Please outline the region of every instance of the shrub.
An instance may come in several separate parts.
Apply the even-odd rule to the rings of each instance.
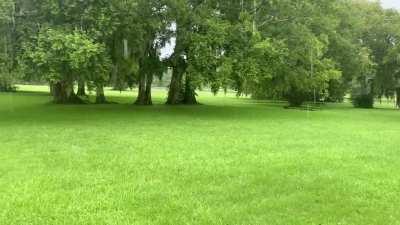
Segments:
[[[308,94],[306,92],[298,90],[299,89],[291,89],[286,95],[286,99],[288,102],[290,107],[298,107],[302,106],[305,101],[307,101],[308,98]]]
[[[4,74],[0,74],[0,92],[12,92],[17,90],[13,84],[13,80],[11,75]]]
[[[359,108],[373,108],[374,104],[374,96],[371,94],[364,94],[362,95],[352,96],[352,102],[354,106],[354,107]]]

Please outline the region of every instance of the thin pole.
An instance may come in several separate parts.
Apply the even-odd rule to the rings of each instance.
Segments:
[[[311,64],[310,66],[311,78],[314,78],[314,65],[313,50],[312,45],[311,43],[310,54],[310,58]],[[314,85],[313,90],[314,104],[315,106],[317,102],[316,95],[316,89],[314,84],[313,87]]]

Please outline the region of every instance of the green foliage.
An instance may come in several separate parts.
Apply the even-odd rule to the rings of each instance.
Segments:
[[[27,45],[24,59],[27,65],[31,65],[33,67],[26,67],[27,70],[34,68],[50,82],[69,81],[73,81],[81,79],[97,82],[107,82],[109,74],[110,62],[106,54],[105,48],[103,45],[96,43],[86,35],[77,31],[70,33],[63,30],[57,30],[48,28],[41,31],[34,45]]]
[[[226,39],[230,27],[229,24],[219,19],[213,19],[211,18],[201,22],[199,25],[199,32],[193,32],[191,35],[187,58],[187,75],[191,80],[191,85],[195,87],[200,87],[204,84],[208,84],[214,93],[217,93],[222,86],[227,87],[227,80],[231,71],[230,63],[229,59],[225,56],[224,49]]]
[[[17,74],[13,63],[15,53],[13,48],[12,35],[13,24],[15,19],[13,14],[15,10],[13,1],[9,0],[0,0],[0,34],[1,32],[0,41],[0,92],[4,92],[15,91],[14,82]]]
[[[355,95],[352,97],[352,101],[353,105],[357,108],[373,108],[374,106],[374,96],[371,94],[363,94],[359,95]]]
[[[14,78],[15,76],[16,75],[5,72],[3,73],[0,72],[0,92],[7,92],[16,91],[16,87],[14,85]]]
[[[0,21],[3,25],[6,22],[11,21],[13,18],[12,12],[14,7],[14,1],[12,0],[1,0],[0,3]]]
[[[371,58],[372,57],[370,52],[368,48],[363,48],[359,55],[360,63],[359,67],[362,74],[354,78],[352,86],[352,102],[355,107],[364,108],[373,108],[374,104],[374,91],[373,86],[375,78],[376,65],[373,62]]]
[[[399,85],[398,66],[396,60],[400,36],[400,14],[396,11],[383,9],[377,2],[348,0],[298,1],[283,0],[279,1],[239,1],[217,0],[208,1],[186,0],[127,0],[123,1],[39,0],[26,1],[16,0],[1,0],[0,11],[0,31],[6,33],[0,44],[0,63],[6,67],[8,72],[3,77],[17,73],[21,64],[25,68],[24,78],[29,81],[36,80],[60,81],[65,80],[85,82],[92,86],[112,84],[117,90],[137,86],[149,95],[154,77],[160,78],[168,68],[172,73],[168,102],[181,103],[188,96],[194,103],[196,90],[207,87],[215,94],[221,90],[233,89],[239,95],[250,95],[256,98],[285,99],[296,105],[315,98],[318,101],[342,101],[344,96],[362,84],[356,82],[367,78],[371,80],[371,94],[375,97],[394,97],[395,90]],[[161,52],[167,43],[175,44],[173,54],[161,60]]]

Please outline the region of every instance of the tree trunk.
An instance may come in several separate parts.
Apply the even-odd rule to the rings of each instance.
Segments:
[[[197,99],[196,101],[196,96],[195,89],[192,85],[190,78],[187,75],[186,77],[185,85],[184,96],[183,103],[187,105],[194,105],[198,104]]]
[[[66,87],[64,82],[57,82],[51,85],[53,85],[52,91],[54,102],[55,103],[60,104],[64,104],[68,102],[68,96]]]
[[[96,89],[96,104],[102,104],[107,103],[106,98],[104,92],[104,88],[103,84],[97,84]]]
[[[83,102],[75,93],[73,87],[73,83],[68,81],[60,81],[53,84],[53,99],[54,103],[59,104],[82,104]]]
[[[151,105],[153,104],[152,99],[152,90],[153,76],[152,74],[148,74],[147,76],[146,87],[146,105]]]
[[[54,83],[50,81],[49,83],[50,95],[53,96],[54,96],[54,95],[55,89],[54,91],[55,87]]]
[[[182,90],[182,81],[183,73],[176,65],[173,69],[173,71],[171,81],[169,88],[167,103],[165,104],[174,105],[181,104],[182,102],[182,98],[181,94]]]
[[[139,76],[139,84],[138,95],[135,104],[140,105],[145,105],[146,86],[146,74],[142,72],[141,73]]]
[[[113,86],[114,91],[115,90],[122,91],[123,89],[123,85],[121,85],[120,78],[118,76],[119,68],[118,63],[115,63],[112,68],[111,77],[111,82]]]
[[[400,88],[396,88],[396,102],[397,108],[399,108],[400,110]]]
[[[135,103],[137,105],[152,105],[151,92],[151,88],[152,82],[153,80],[152,75],[147,74],[146,72],[142,71],[139,78],[139,86],[138,95],[137,99]]]
[[[84,81],[79,81],[78,83],[78,87],[77,96],[83,97],[81,96],[86,96],[85,83]]]

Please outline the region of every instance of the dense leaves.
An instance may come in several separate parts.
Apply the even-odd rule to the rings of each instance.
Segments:
[[[196,104],[196,90],[208,88],[215,94],[222,90],[235,90],[238,96],[244,95],[256,98],[287,99],[291,106],[299,106],[308,101],[342,101],[350,93],[356,106],[365,107],[358,102],[368,102],[368,107],[372,106],[375,97],[393,98],[400,95],[399,54],[400,17],[397,11],[383,9],[378,3],[365,0],[291,0],[269,1],[262,0],[242,1],[214,0],[126,0],[122,1],[40,0],[25,1],[15,0],[0,0],[0,30],[4,34],[0,40],[0,91],[10,91],[14,80],[49,82],[56,102],[67,102],[71,95],[76,100],[74,85],[79,84],[79,96],[85,96],[85,89],[96,89],[98,103],[106,102],[103,88],[108,85],[120,90],[130,87],[139,87],[136,104],[145,105],[152,104],[151,91],[154,78],[162,78],[167,72],[171,74],[167,104]],[[163,54],[167,45],[173,50],[170,55]],[[60,99],[60,93],[66,99]]]
[[[73,94],[73,82],[82,79],[95,82],[97,86],[103,84],[108,81],[110,63],[105,52],[105,48],[103,45],[96,43],[86,35],[76,31],[71,33],[61,30],[47,29],[40,31],[35,44],[31,46],[27,45],[25,47],[24,61],[27,66],[26,71],[34,67],[34,73],[38,73],[52,84],[61,84],[68,88],[66,95],[56,96],[55,101],[62,103],[67,102]]]
[[[16,76],[14,68],[15,66],[15,52],[13,40],[14,35],[15,31],[15,7],[13,1],[9,0],[0,1],[0,33],[2,34],[0,37],[0,91],[14,91],[13,82],[15,76]]]

